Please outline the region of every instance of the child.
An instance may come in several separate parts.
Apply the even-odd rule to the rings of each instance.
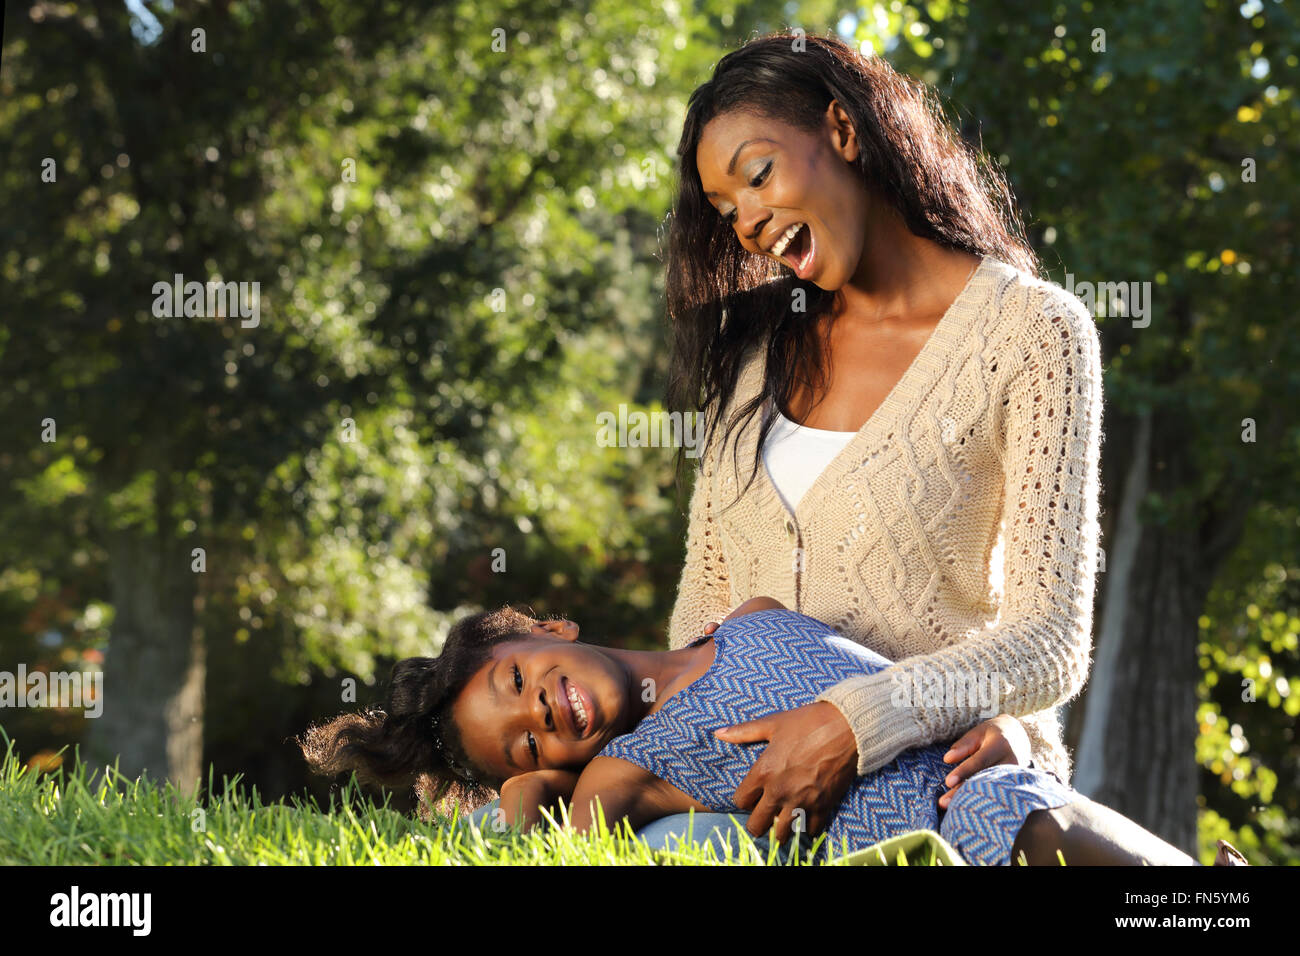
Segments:
[[[496,788],[511,822],[536,823],[540,807],[572,797],[571,823],[581,831],[592,825],[595,798],[610,823],[625,817],[634,828],[665,815],[688,811],[735,811],[731,796],[765,745],[724,743],[714,730],[812,702],[822,689],[856,673],[875,673],[890,662],[836,635],[828,626],[766,598],[747,603],[716,630],[683,649],[664,652],[631,651],[581,644],[573,622],[535,620],[510,609],[474,615],[455,624],[439,658],[410,658],[395,665],[387,708],[349,715],[310,729],[299,743],[314,771],[329,774],[355,769],[361,782],[393,786],[415,782],[421,798],[439,799],[454,791],[472,801]],[[963,781],[944,810],[938,802],[951,767],[942,760],[947,747],[931,746],[906,751],[879,771],[856,778],[825,830],[837,852],[858,849],[920,827],[939,831],[968,862],[1004,866],[1024,853],[1029,863],[1056,863],[1057,848],[1074,864],[1193,864],[1193,859],[1124,818],[1080,795],[1043,770],[1006,764],[986,768]]]

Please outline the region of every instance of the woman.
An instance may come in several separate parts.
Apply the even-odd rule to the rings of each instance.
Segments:
[[[673,324],[671,405],[706,413],[705,441],[691,504],[685,564],[670,627],[670,648],[683,647],[744,599],[765,593],[897,663],[880,673],[844,680],[803,707],[737,726],[726,740],[769,743],[736,792],[736,805],[751,810],[748,831],[788,837],[796,809],[823,820],[857,777],[882,767],[903,750],[963,736],[950,786],[1001,757],[984,749],[980,722],[1002,711],[1020,718],[1030,736],[1033,763],[1068,784],[1069,764],[1053,708],[1077,695],[1087,678],[1098,538],[1098,470],[1102,407],[1101,365],[1096,327],[1079,300],[1042,279],[1003,176],[951,129],[927,88],[832,37],[774,35],[756,39],[720,61],[712,78],[692,94],[678,151],[682,171],[669,242],[668,305]],[[659,830],[677,832],[681,821],[666,819]]]

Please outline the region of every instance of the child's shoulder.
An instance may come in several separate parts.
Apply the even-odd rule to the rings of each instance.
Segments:
[[[786,632],[827,635],[836,633],[830,625],[807,615],[781,606],[757,609],[724,621],[715,633],[715,637],[725,629],[732,633],[740,631],[767,631],[779,628]]]
[[[755,611],[726,621],[712,634],[717,643],[713,672],[718,673],[769,668],[775,666],[804,666],[809,656],[820,657],[827,650],[848,642],[831,625],[805,614],[782,607]]]
[[[732,620],[758,611],[774,609],[786,609],[784,605],[776,599],[768,596],[758,596],[747,600],[736,607],[724,620]]]

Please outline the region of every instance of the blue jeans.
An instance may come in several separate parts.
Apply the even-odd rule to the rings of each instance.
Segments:
[[[765,859],[769,848],[768,837],[752,838],[744,828],[750,814],[738,812],[731,815],[719,813],[696,812],[674,814],[655,820],[635,832],[655,850],[676,850],[682,842],[689,844],[711,845],[720,858],[724,856],[729,844],[733,857],[748,840]],[[471,818],[479,828],[485,828],[485,821],[498,807],[498,801],[494,800],[472,812]],[[804,847],[812,845],[806,836],[800,840]],[[782,846],[783,851],[793,847],[793,839]]]

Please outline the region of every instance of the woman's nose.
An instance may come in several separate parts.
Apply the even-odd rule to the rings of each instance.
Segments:
[[[759,242],[762,228],[770,218],[770,214],[757,201],[747,201],[743,199],[737,208],[737,215],[735,226],[738,236],[744,244],[761,253]]]

